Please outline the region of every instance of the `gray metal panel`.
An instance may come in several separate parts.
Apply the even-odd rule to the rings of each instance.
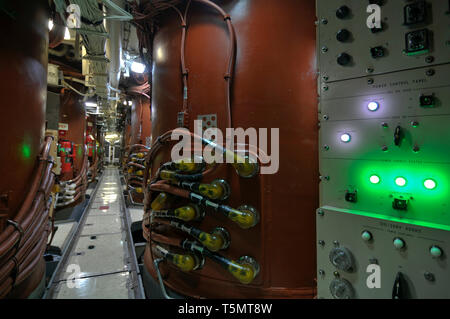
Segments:
[[[447,286],[450,281],[450,273],[448,269],[448,254],[450,250],[450,232],[441,230],[403,223],[392,220],[385,220],[359,215],[357,211],[348,211],[336,209],[332,207],[323,207],[323,216],[317,214],[317,223],[318,227],[317,240],[323,240],[324,246],[318,245],[317,255],[318,269],[318,298],[333,298],[329,290],[330,282],[335,278],[334,271],[338,272],[341,279],[349,280],[354,289],[356,298],[391,298],[396,274],[401,271],[406,279],[411,298],[450,298],[450,291]],[[330,261],[329,252],[336,246],[348,248],[351,252],[355,260],[354,271],[350,273],[336,269]],[[375,258],[381,270],[381,288],[368,288],[366,281],[370,273],[366,273],[367,266],[373,263]],[[429,252],[432,245],[438,245],[445,253],[441,258],[433,258]],[[406,248],[398,251],[393,245],[393,241],[398,236],[406,242]],[[367,242],[361,239],[361,233],[366,230],[373,235],[373,240]],[[430,281],[425,278],[425,272],[433,273],[435,281]]]
[[[47,94],[46,116],[47,125],[47,129],[54,130],[58,130],[59,115],[60,107],[60,96],[59,94],[48,91]]]
[[[450,54],[450,32],[448,32],[450,26],[449,5],[448,1],[438,0],[428,0],[427,3],[431,4],[431,17],[427,23],[409,26],[404,26],[403,8],[411,2],[395,0],[386,0],[382,8],[382,19],[385,29],[377,33],[372,33],[366,22],[370,14],[366,12],[369,1],[353,0],[328,1],[321,0],[317,2],[318,28],[318,46],[319,66],[322,78],[326,76],[329,81],[334,81],[413,68],[439,64],[448,62]],[[404,54],[406,33],[425,28],[429,29],[432,35],[430,52],[422,55],[408,56]],[[344,52],[349,54],[353,57],[351,65],[339,66],[336,61],[339,54]],[[350,17],[342,20],[336,17],[336,10],[344,4],[351,9]],[[339,29],[346,29],[352,33],[349,42],[340,42],[335,38]],[[371,57],[370,49],[379,46],[383,46],[387,52],[386,56],[375,59]],[[425,58],[430,55],[434,57],[433,63],[427,63]],[[373,73],[368,73],[366,69],[373,69]],[[327,52],[322,52],[323,47],[327,48]],[[328,23],[323,23],[324,18]]]

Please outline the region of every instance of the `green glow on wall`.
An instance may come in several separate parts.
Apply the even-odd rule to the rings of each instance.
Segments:
[[[29,159],[31,156],[31,148],[30,144],[24,143],[21,146],[21,152],[22,158],[27,159]]]

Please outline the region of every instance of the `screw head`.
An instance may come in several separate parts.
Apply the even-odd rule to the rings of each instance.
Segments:
[[[413,149],[414,152],[419,152],[420,151],[420,147],[418,146],[414,146]]]
[[[327,145],[323,145],[325,146],[323,147],[325,151],[327,151],[331,148]]]
[[[426,63],[430,63],[434,62],[434,57],[432,56],[427,56],[425,59]]]
[[[366,71],[368,73],[373,73],[374,71],[374,69],[372,68],[367,68]]]
[[[322,53],[324,53],[328,52],[328,48],[325,46],[324,45],[321,49]]]
[[[388,127],[388,123],[384,122],[381,124],[383,128],[387,128]]]
[[[328,115],[324,115],[323,118],[324,120],[328,120],[329,118],[329,116]]]
[[[320,216],[324,216],[324,211],[321,209],[318,210],[318,215]]]
[[[322,18],[321,21],[321,23],[325,25],[328,24],[328,20],[326,18]]]
[[[320,246],[324,246],[325,244],[326,243],[322,240],[318,240],[320,241],[318,242]]]
[[[383,146],[382,147],[382,151],[387,151],[388,149],[389,148],[385,145]]]
[[[321,269],[319,271],[319,275],[322,276],[326,275],[325,274],[325,271]]]
[[[429,76],[433,76],[435,74],[435,70],[434,69],[430,69],[426,71],[426,75]]]
[[[433,273],[427,272],[425,272],[424,275],[425,279],[431,282],[434,282],[435,281],[435,277]]]
[[[374,80],[372,79],[368,79],[367,82],[369,85],[373,84],[374,82]]]
[[[415,127],[419,126],[419,122],[415,121],[412,121],[411,124],[414,128]]]

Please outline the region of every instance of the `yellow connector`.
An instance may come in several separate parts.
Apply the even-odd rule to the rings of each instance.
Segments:
[[[257,262],[251,257],[247,256],[243,256],[237,261],[231,261],[228,266],[228,271],[237,279],[244,284],[249,284],[252,282],[259,272],[259,266]]]
[[[137,187],[136,189],[135,187],[135,192],[141,194],[139,193],[143,193],[143,188],[139,187]]]
[[[185,160],[180,160],[173,163],[175,168],[178,172],[190,173],[194,173],[199,172],[202,168],[203,167],[202,163],[196,163],[189,159]]]
[[[161,210],[164,209],[169,197],[167,193],[161,192],[151,204],[151,209],[155,211]]]
[[[134,173],[133,172],[133,168],[130,168],[126,171],[130,174]]]
[[[181,270],[185,272],[188,272],[194,270],[198,267],[198,263],[199,264],[194,255],[187,255],[173,254],[169,253],[167,256],[168,259]]]
[[[255,226],[259,221],[259,215],[255,208],[252,207],[247,205],[242,205],[244,206],[240,206],[237,210],[235,209],[230,209],[227,214],[228,218],[236,223],[243,229],[247,229]]]
[[[214,252],[224,249],[228,248],[230,241],[229,237],[230,238],[229,234],[224,228],[218,227],[212,231],[212,233],[201,232],[198,237],[198,239],[205,247]]]
[[[144,174],[145,173],[141,170],[138,170],[135,174],[139,176],[143,176]]]
[[[197,219],[201,217],[201,213],[200,208],[196,205],[192,204],[190,205],[181,207],[174,210],[174,216],[182,220],[187,222],[190,221]]]
[[[173,182],[176,182],[177,180],[175,176],[176,176],[176,173],[172,171],[166,170],[162,170],[160,173],[160,175],[161,179]]]
[[[230,188],[228,184],[225,180],[215,180],[210,184],[200,184],[198,189],[200,194],[213,200],[224,200],[228,198],[230,194]]]
[[[145,154],[143,153],[138,153],[136,154],[137,158],[141,159],[145,157]]]

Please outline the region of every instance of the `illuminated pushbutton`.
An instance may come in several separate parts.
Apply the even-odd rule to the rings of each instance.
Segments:
[[[405,241],[400,238],[395,238],[393,242],[394,247],[398,250],[400,250],[404,248],[405,246]]]
[[[432,246],[430,249],[430,255],[431,253],[432,257],[437,258],[441,257],[443,254],[443,252],[441,248],[437,246]]]
[[[368,231],[363,231],[361,235],[361,238],[365,241],[367,242],[372,240],[373,238],[372,234]]]

